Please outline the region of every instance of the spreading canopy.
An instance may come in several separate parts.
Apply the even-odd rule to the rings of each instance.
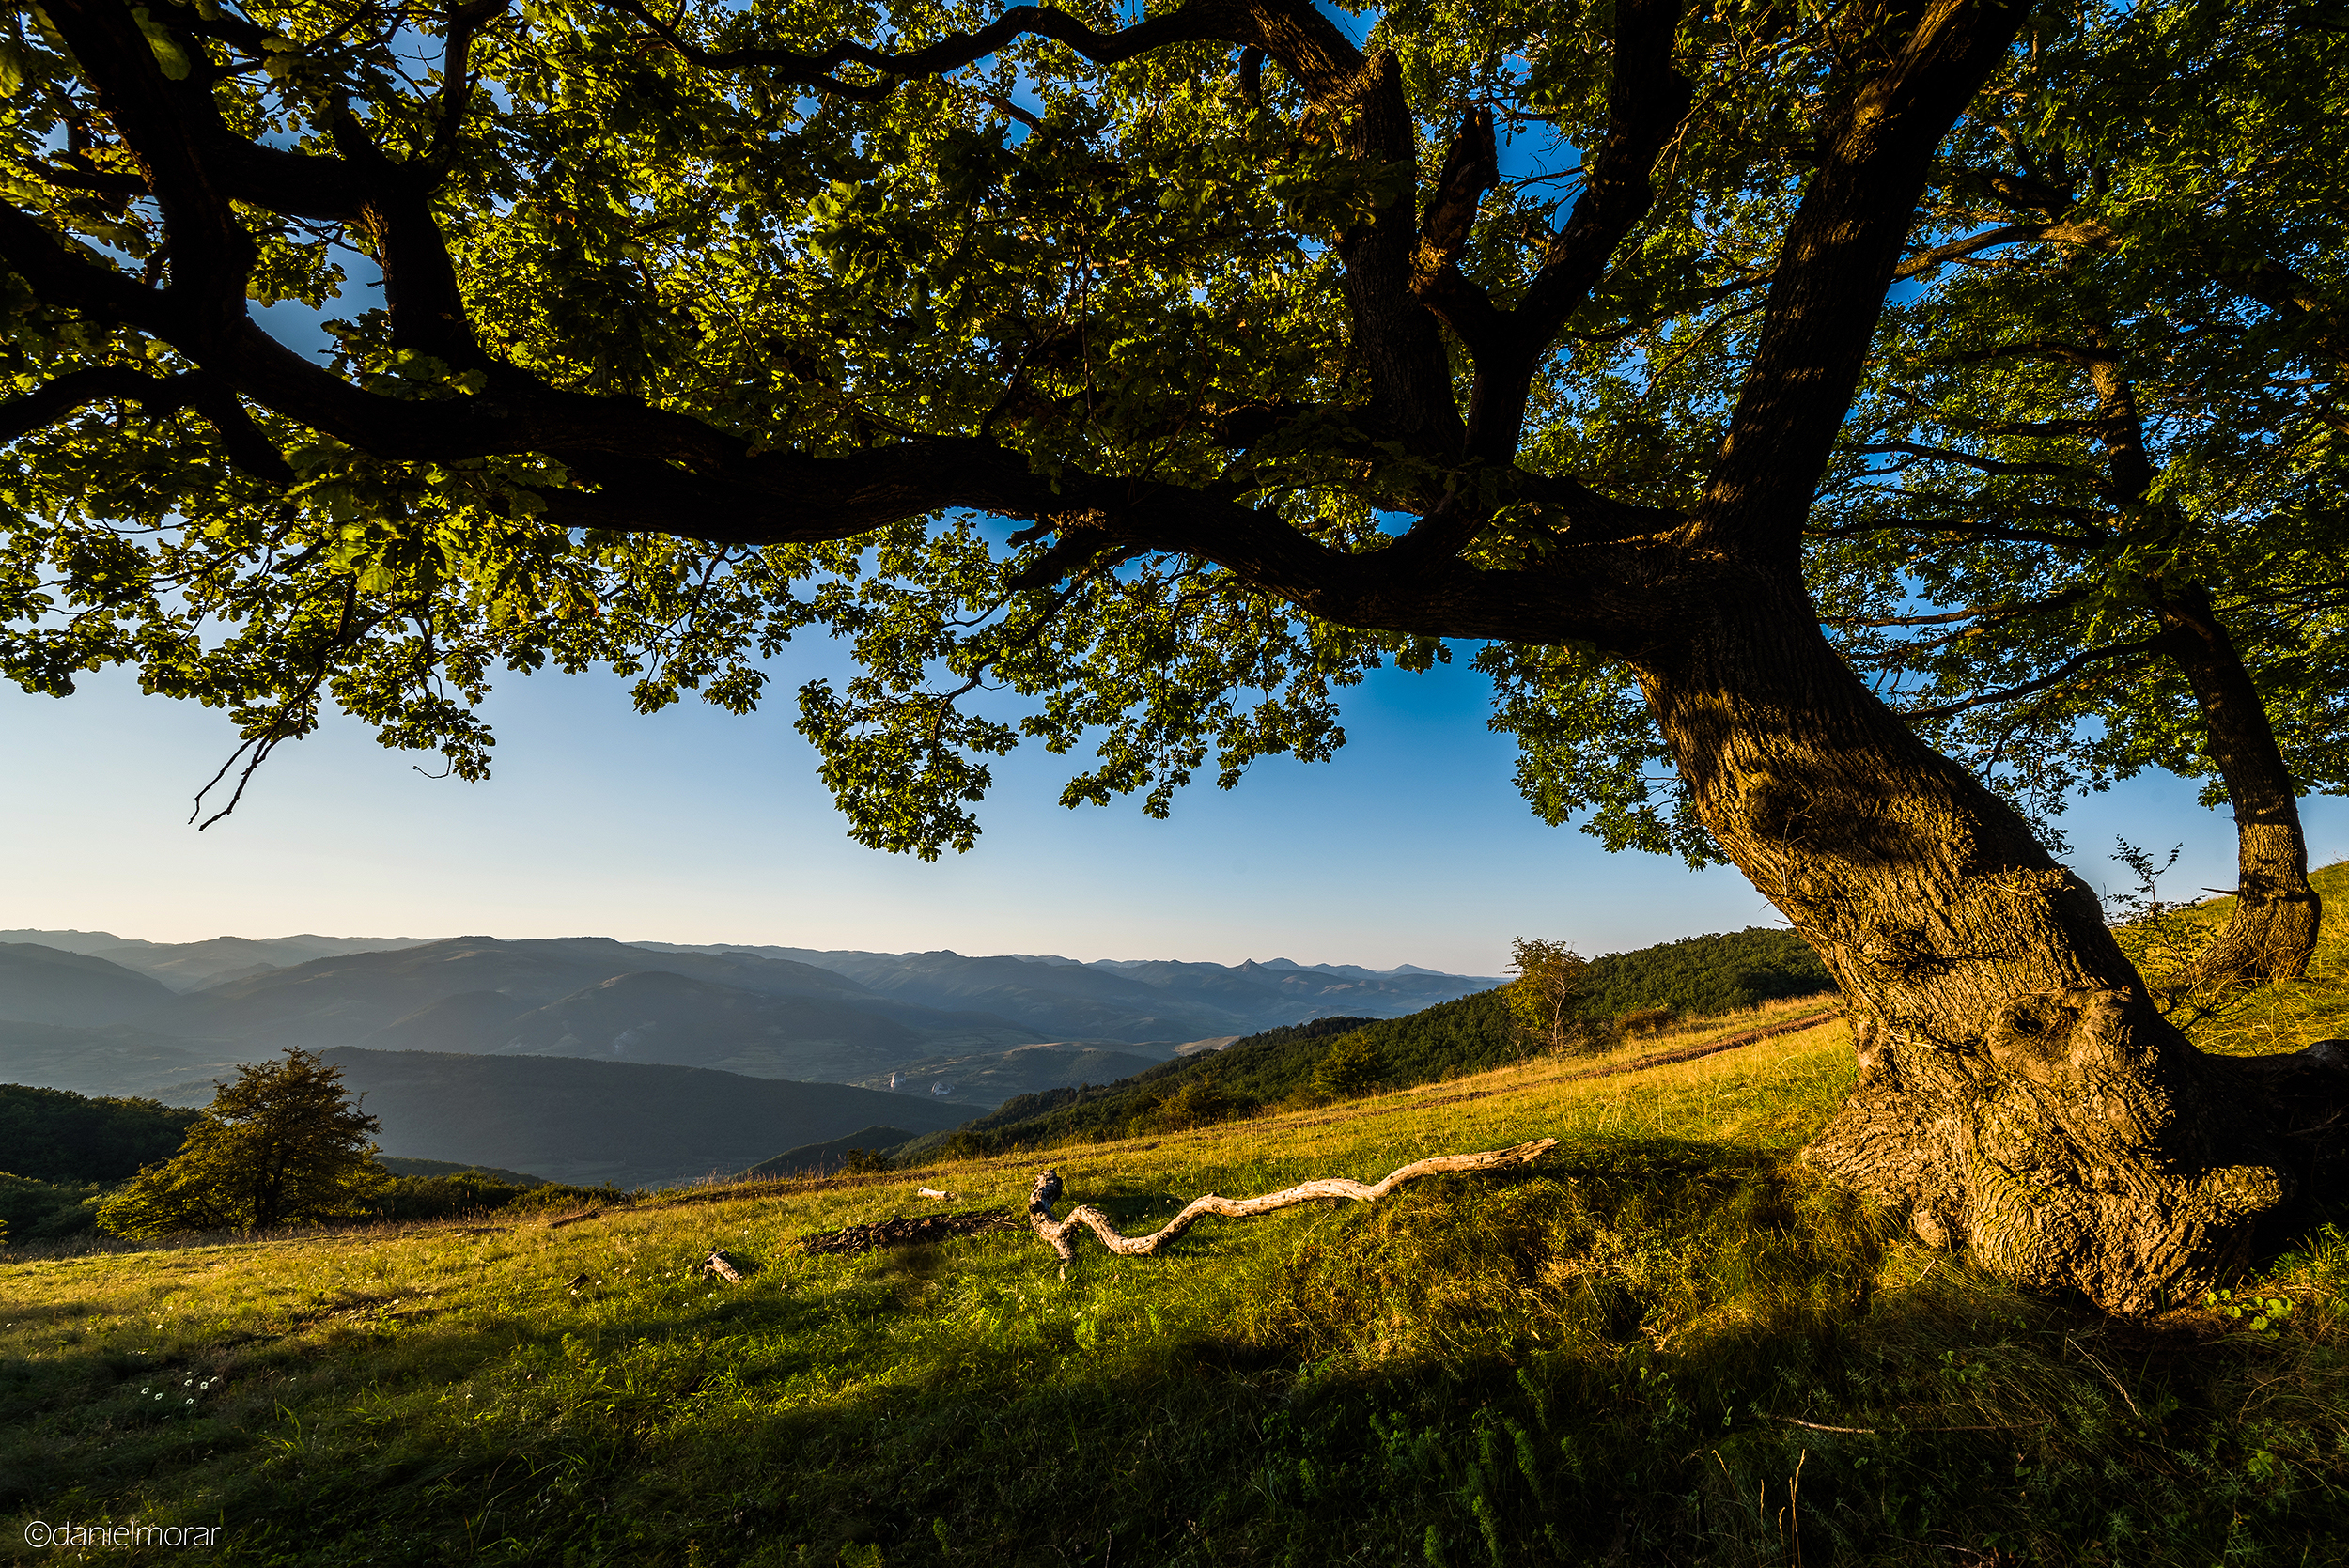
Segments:
[[[737,709],[757,702],[773,651],[810,625],[852,639],[864,675],[801,692],[801,718],[859,837],[895,849],[969,844],[987,756],[1027,737],[1101,751],[1068,800],[1141,790],[1152,810],[1210,759],[1222,783],[1267,752],[1317,756],[1341,740],[1332,691],[1385,660],[1423,666],[1454,637],[1547,647],[1544,685],[1589,688],[1570,747],[1601,787],[1528,781],[1546,812],[1600,803],[1620,839],[1703,853],[1687,822],[1659,840],[1634,769],[1662,750],[1609,660],[1657,636],[1657,607],[1636,590],[1726,528],[1786,545],[1834,442],[1890,269],[1969,221],[1959,212],[1907,232],[1941,130],[2004,54],[2017,13],[1991,5],[1921,10],[1408,6],[1380,17],[1364,50],[1310,3],[1181,5],[1129,27],[1061,10],[893,8],[886,48],[855,10],[570,4],[182,6],[82,0],[20,14],[0,65],[12,188],[0,236],[11,292],[7,668],[33,690],[66,691],[75,671],[129,660],[151,690],[228,706],[257,755],[312,724],[325,697],[474,776],[490,741],[471,709],[500,667],[615,665],[649,708],[692,689]],[[1013,726],[956,704],[980,679],[1033,699]],[[325,364],[272,334],[287,312],[327,316]],[[2077,47],[2095,25],[2050,14],[2033,26]],[[1501,145],[1543,151],[1531,172],[1501,177]],[[1002,549],[972,514],[1028,523]]]

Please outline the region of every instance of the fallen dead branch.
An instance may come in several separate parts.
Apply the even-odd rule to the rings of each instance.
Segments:
[[[742,1275],[735,1265],[723,1250],[712,1250],[701,1265],[701,1272],[723,1278],[730,1283],[741,1283]]]
[[[817,1254],[860,1253],[879,1247],[928,1244],[973,1234],[1019,1228],[1020,1218],[999,1210],[903,1217],[808,1235],[801,1239],[805,1251]]]
[[[1925,1434],[2030,1430],[2052,1423],[2056,1418],[2051,1417],[2030,1422],[1983,1425],[1963,1425],[1903,1428],[1904,1432]],[[1775,1415],[1770,1418],[1802,1429],[1830,1434],[1881,1436],[1881,1429],[1871,1427],[1854,1427],[1824,1424],[1781,1415]]]
[[[599,1218],[601,1210],[590,1210],[549,1221],[546,1228],[552,1230]]]
[[[1529,1164],[1556,1144],[1556,1139],[1541,1139],[1500,1150],[1430,1157],[1400,1168],[1376,1184],[1366,1185],[1348,1178],[1324,1178],[1262,1196],[1237,1200],[1210,1194],[1195,1199],[1157,1232],[1130,1238],[1119,1233],[1101,1211],[1086,1204],[1072,1209],[1066,1219],[1054,1220],[1050,1205],[1061,1195],[1062,1182],[1056,1172],[1047,1171],[1036,1179],[1027,1215],[1032,1228],[1065,1262],[1074,1257],[1068,1235],[1080,1227],[1090,1228],[1111,1251],[1123,1255],[1147,1255],[1178,1236],[1208,1214],[1233,1218],[1252,1217],[1315,1200],[1339,1199],[1374,1203],[1406,1182],[1428,1175],[1487,1172]]]

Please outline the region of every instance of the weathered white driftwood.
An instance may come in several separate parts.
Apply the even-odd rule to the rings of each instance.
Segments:
[[[1074,1256],[1069,1235],[1081,1227],[1090,1229],[1114,1254],[1146,1256],[1175,1238],[1206,1215],[1246,1218],[1316,1200],[1378,1201],[1408,1181],[1429,1175],[1493,1171],[1529,1164],[1556,1144],[1556,1139],[1542,1139],[1498,1150],[1429,1157],[1398,1169],[1374,1185],[1345,1178],[1324,1178],[1268,1194],[1235,1200],[1209,1193],[1194,1200],[1156,1233],[1130,1238],[1118,1232],[1100,1209],[1080,1204],[1064,1219],[1054,1219],[1050,1206],[1064,1190],[1058,1172],[1048,1170],[1036,1178],[1027,1213],[1033,1229],[1066,1262]]]
[[[953,1192],[921,1186],[917,1190],[917,1195],[925,1199],[942,1200],[952,1200],[957,1195]]]

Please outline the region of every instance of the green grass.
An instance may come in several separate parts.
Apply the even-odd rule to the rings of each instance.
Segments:
[[[807,1256],[800,1235],[923,1208],[915,1185],[951,1188],[955,1208],[1018,1205],[1042,1156],[937,1165],[883,1176],[680,1193],[567,1226],[490,1219],[140,1251],[27,1248],[0,1269],[0,1550],[20,1555],[25,1519],[223,1524],[222,1560],[281,1564],[1158,1563],[2338,1563],[2349,1498],[2349,1245],[2312,1210],[2236,1292],[2287,1312],[2197,1311],[2134,1327],[2015,1291],[1900,1237],[1792,1158],[1851,1081],[1847,1036],[1833,1024],[1685,1063],[1611,1079],[1571,1079],[1589,1061],[1545,1062],[1309,1111],[1050,1152],[1074,1201],[1097,1202],[1131,1231],[1201,1192],[1251,1193],[1329,1173],[1371,1177],[1423,1155],[1558,1137],[1553,1156],[1521,1177],[1429,1180],[1385,1202],[1202,1224],[1162,1257],[1115,1260],[1086,1242],[1066,1273],[1025,1234],[853,1257]],[[741,1285],[714,1284],[692,1267],[713,1246],[754,1266]],[[1752,1026],[1752,1014],[1664,1040],[1667,1047]]]
[[[2306,979],[2234,993],[2217,1001],[2216,1011],[2192,1022],[2191,1034],[2202,1049],[2224,1054],[2261,1054],[2292,1049],[2317,1039],[2349,1037],[2349,861],[2312,872],[2310,881],[2326,906],[2323,933]],[[2222,895],[2183,910],[2184,924],[2215,931],[2230,915],[2235,899]],[[2182,1011],[2190,1018],[2200,1009],[2190,1001]]]

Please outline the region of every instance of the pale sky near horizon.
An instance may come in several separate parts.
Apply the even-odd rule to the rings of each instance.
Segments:
[[[797,681],[837,657],[821,643],[786,650],[769,709],[739,720],[692,700],[649,719],[630,710],[624,683],[607,675],[506,677],[489,708],[500,737],[494,778],[483,784],[428,780],[347,719],[278,752],[234,816],[201,833],[186,824],[189,799],[235,744],[220,713],[144,695],[120,673],[98,674],[64,702],[0,691],[0,731],[10,738],[0,800],[17,829],[0,927],[95,930],[153,940],[293,934],[540,937],[597,934],[629,939],[1217,961],[1271,958],[1500,974],[1515,935],[1566,940],[1591,955],[1702,932],[1783,923],[1737,873],[1640,855],[1610,856],[1587,834],[1537,823],[1512,787],[1513,743],[1486,732],[1485,685],[1462,661],[1426,677],[1382,672],[1349,697],[1345,720],[1352,742],[1329,764],[1263,763],[1233,793],[1197,785],[1179,796],[1171,821],[1151,822],[1133,802],[1066,812],[1055,800],[1065,764],[1025,752],[999,764],[977,850],[927,864],[851,845],[790,722]],[[2156,850],[2187,846],[2164,892],[2232,886],[2232,821],[2194,804],[2195,786],[2161,775],[2079,802],[2065,820],[2090,885],[2120,892],[2129,880],[2108,858],[2116,832]],[[2349,856],[2349,802],[2323,798],[2304,803],[2318,862]]]

